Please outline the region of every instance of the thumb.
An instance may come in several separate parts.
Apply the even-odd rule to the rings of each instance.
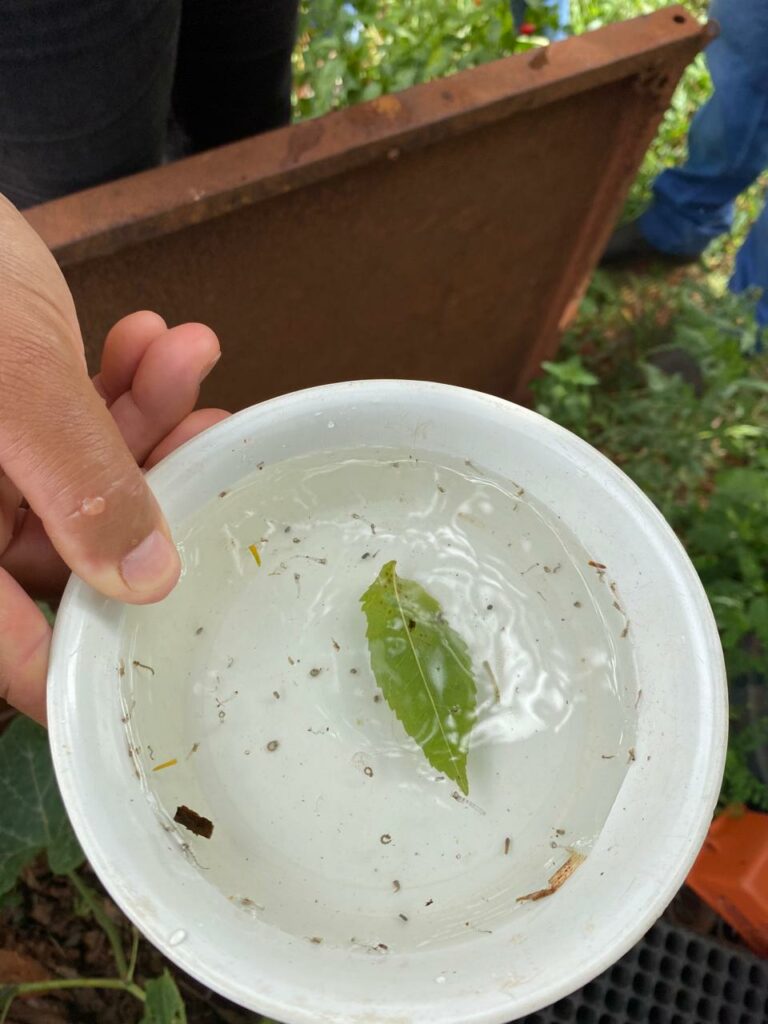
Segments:
[[[0,325],[0,465],[41,519],[54,546],[71,569],[105,595],[136,603],[158,600],[170,592],[180,573],[179,559],[164,518],[105,405],[88,378],[74,306],[68,288],[50,252],[14,208],[0,198],[0,294],[3,298]]]

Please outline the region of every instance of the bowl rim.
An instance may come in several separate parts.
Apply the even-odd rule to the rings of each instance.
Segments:
[[[164,490],[201,455],[234,444],[250,434],[252,425],[274,413],[284,416],[375,398],[391,401],[459,403],[508,421],[508,429],[523,428],[544,437],[565,456],[587,465],[600,479],[608,497],[621,497],[642,520],[647,532],[664,550],[668,571],[698,631],[697,650],[706,667],[703,707],[692,708],[691,723],[697,726],[702,743],[696,765],[696,810],[687,807],[688,827],[684,833],[666,836],[666,863],[655,868],[655,886],[635,917],[613,932],[608,951],[592,952],[565,970],[557,983],[548,986],[545,1000],[513,991],[484,1005],[457,1005],[457,1016],[434,1014],[434,1021],[498,1024],[537,1010],[578,989],[617,960],[643,935],[681,886],[706,834],[719,792],[725,757],[727,729],[727,692],[724,662],[715,622],[702,586],[677,537],[652,503],[622,471],[582,439],[536,413],[493,396],[453,386],[422,381],[368,380],[325,385],[283,395],[243,410],[183,445],[147,475],[162,504]],[[333,1019],[341,1024],[379,1021],[395,1023],[412,1019],[382,1008],[380,1015],[349,1013],[327,1003],[311,1009],[291,996],[256,991],[202,962],[191,946],[170,944],[167,931],[147,922],[147,907],[112,863],[107,830],[91,821],[88,806],[84,806],[76,759],[80,739],[73,695],[77,659],[85,656],[81,648],[82,609],[90,609],[91,615],[108,604],[74,576],[66,588],[55,627],[49,673],[48,705],[52,754],[63,799],[87,857],[117,904],[163,954],[211,988],[243,1005],[294,1024]],[[682,794],[678,799],[681,810],[686,809]]]

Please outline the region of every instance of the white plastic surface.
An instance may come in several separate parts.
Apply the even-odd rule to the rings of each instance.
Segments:
[[[424,382],[372,381],[336,385],[285,396],[239,414],[186,445],[149,475],[173,529],[219,493],[233,488],[259,466],[315,451],[386,446],[456,456],[520,484],[558,517],[614,581],[631,628],[623,642],[631,649],[638,690],[632,760],[608,817],[586,860],[556,894],[534,903],[510,905],[507,919],[452,942],[377,953],[331,943],[316,943],[262,920],[206,877],[203,860],[182,850],[141,788],[128,753],[118,665],[125,659],[125,610],[72,580],[57,619],[49,683],[49,721],[57,775],[71,818],[91,863],[117,902],[150,940],[186,971],[233,1000],[287,1023],[385,1024],[500,1024],[538,1009],[585,983],[622,955],[654,921],[681,884],[704,837],[719,790],[726,742],[727,717],[724,669],[716,630],[703,590],[681,546],[654,507],[620,471],[582,441],[535,414],[492,397]],[[587,804],[591,792],[565,773],[562,784]],[[535,776],[520,780],[534,804],[542,782]],[[552,817],[542,788],[542,816]],[[200,594],[201,613],[209,595]]]

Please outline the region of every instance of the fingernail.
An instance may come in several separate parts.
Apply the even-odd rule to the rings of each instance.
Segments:
[[[120,570],[123,580],[133,592],[144,593],[160,589],[164,584],[168,584],[179,574],[179,558],[176,549],[170,540],[156,529],[150,534],[121,561]]]
[[[215,358],[204,368],[200,375],[199,379],[199,383],[202,383],[210,373],[219,361],[221,357],[222,352],[219,352]]]

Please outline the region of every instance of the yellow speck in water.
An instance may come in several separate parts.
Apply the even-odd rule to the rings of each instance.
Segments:
[[[260,567],[262,563],[260,554],[256,545],[254,544],[250,544],[248,549],[251,553],[256,562],[256,564]]]
[[[157,772],[166,768],[174,766],[178,763],[176,758],[172,758],[152,768],[152,772]]]

